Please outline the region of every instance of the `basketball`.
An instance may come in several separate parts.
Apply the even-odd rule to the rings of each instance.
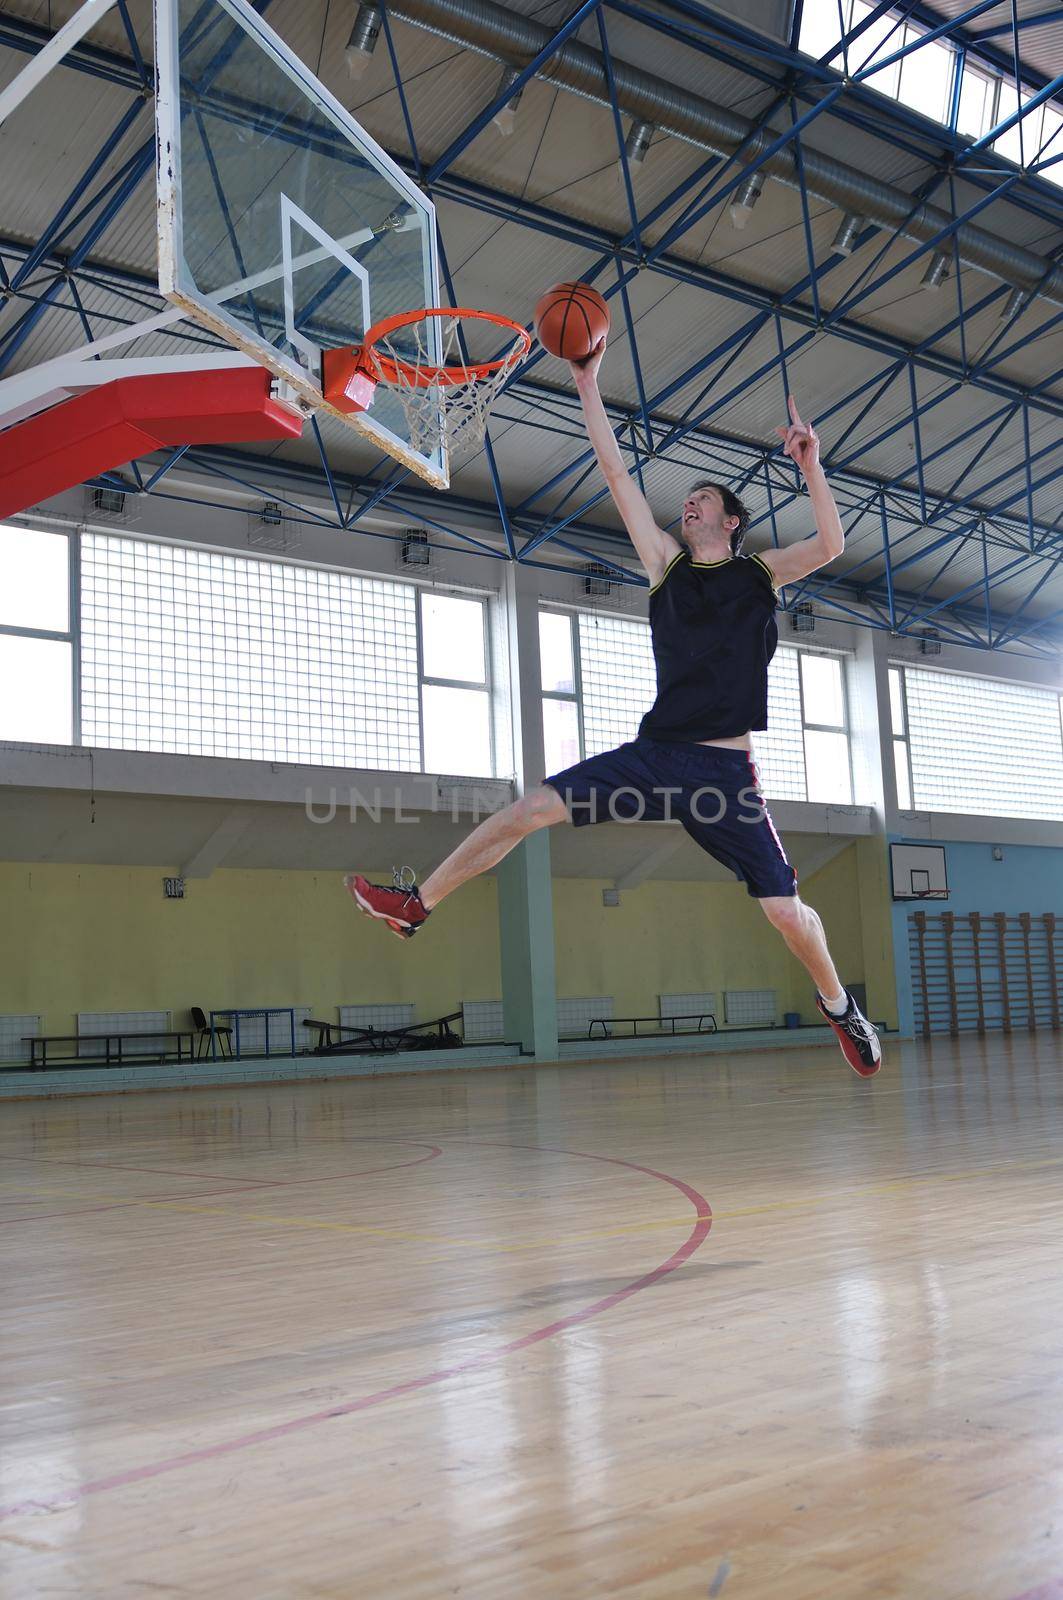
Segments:
[[[600,339],[607,334],[610,324],[609,310],[606,302],[599,292],[585,282],[558,283],[544,293],[535,307],[534,324],[537,337],[548,353],[563,360],[578,361],[586,358]]]

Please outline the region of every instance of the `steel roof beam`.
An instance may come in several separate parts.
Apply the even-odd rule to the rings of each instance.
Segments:
[[[575,245],[589,243],[630,260],[631,237],[617,238],[563,213],[554,213],[489,188],[449,176],[443,181],[443,196],[497,214],[508,214],[509,219],[542,231],[557,232]],[[906,347],[893,337],[880,335],[862,325],[840,322],[830,331],[849,341],[894,356],[903,349],[905,354],[912,353],[922,367],[960,377],[991,393],[1026,397],[1021,387],[999,377],[973,379],[952,359],[932,354],[925,339],[919,347]],[[711,288],[742,303],[763,306],[774,312],[778,305],[778,297],[737,280],[674,257],[665,258],[662,253],[647,268],[695,286]],[[791,302],[787,312],[792,318],[816,325],[814,310]],[[1038,396],[1039,407],[1063,416],[1063,404],[1048,396]],[[825,268],[845,258],[831,258]]]
[[[259,493],[255,477],[263,476],[271,494],[274,477],[287,477],[298,483],[320,487],[320,476],[316,469],[297,463],[244,455],[238,451],[217,448],[209,451],[196,450],[189,453],[197,464]],[[482,543],[463,532],[425,514],[423,507],[438,508],[441,497],[431,490],[411,482],[398,498],[410,505],[418,519],[464,542]],[[456,496],[452,498],[456,510],[490,522],[497,521],[497,510],[492,503]],[[861,601],[881,598],[879,589],[872,585],[848,584],[842,574],[833,585],[841,592]],[[580,532],[610,544],[625,548],[627,540],[613,529],[588,527]],[[583,560],[602,559],[602,551],[557,541],[562,547]],[[528,564],[571,574],[576,570],[570,564],[539,562]],[[985,624],[982,611],[968,608],[964,615],[969,625]],[[319,517],[288,501],[299,514],[332,525],[330,519]],[[853,619],[866,626],[881,626],[859,612],[851,611]],[[497,559],[506,560],[505,551],[485,546],[482,551]],[[1003,630],[1009,620],[1007,616],[994,615],[994,627]],[[898,601],[907,604],[917,597],[906,592],[898,592]],[[344,475],[337,475],[337,486],[347,486],[351,480]],[[397,539],[402,536],[374,534],[370,536]],[[367,488],[366,480],[355,478],[355,483]],[[237,471],[227,471],[221,463],[229,463]],[[232,511],[232,505],[219,504],[217,508]],[[831,604],[829,596],[817,596],[825,604]],[[645,588],[645,579],[637,579],[637,586]]]

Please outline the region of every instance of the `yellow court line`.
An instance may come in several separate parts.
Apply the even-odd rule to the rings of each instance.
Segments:
[[[947,1182],[968,1180],[993,1174],[1060,1164],[1063,1156],[1023,1162],[1000,1163],[992,1166],[900,1179],[888,1184],[858,1187],[799,1199],[774,1201],[757,1206],[712,1210],[711,1220],[715,1222],[788,1210],[822,1206],[837,1200],[860,1200],[940,1181]],[[512,1252],[563,1243],[576,1243],[629,1234],[657,1228],[691,1223],[690,1213],[680,1216],[654,1219],[646,1222],[554,1239],[548,1237],[497,1247],[501,1252]],[[488,1241],[469,1241],[473,1243],[484,1243]]]
[[[436,1245],[508,1253],[584,1243],[683,1225],[709,1219],[687,1213],[565,1235],[551,1235],[509,1243],[498,1237],[464,1238],[345,1223],[300,1216],[287,1217],[272,1213],[238,1212],[238,1220]],[[1003,1163],[898,1179],[886,1184],[853,1187],[820,1195],[714,1211],[711,1220],[718,1221],[824,1206],[840,1200],[849,1201],[875,1197],[938,1182],[964,1181],[1005,1173],[1061,1164],[1063,1157]],[[135,1197],[98,1194],[87,1196],[75,1190],[24,1189],[42,1198],[46,1196],[97,1200],[136,1208],[157,1209],[194,1214],[234,1216],[232,1208],[196,1205],[178,1200],[140,1200]],[[17,1192],[20,1186],[9,1186],[10,1192]]]
[[[325,1221],[320,1219],[247,1212],[236,1213],[230,1208],[197,1205],[177,1200],[150,1200],[127,1195],[119,1195],[96,1192],[90,1195],[80,1191],[12,1185],[0,1189],[0,1194],[21,1192],[37,1198],[71,1198],[131,1208],[160,1209],[189,1213],[236,1217],[241,1221],[248,1220],[363,1234],[375,1234],[385,1237],[424,1243],[464,1246],[468,1241],[460,1238]],[[233,1189],[232,1195],[247,1192]]]

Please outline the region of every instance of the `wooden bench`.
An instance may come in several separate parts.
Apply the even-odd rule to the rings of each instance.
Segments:
[[[638,1017],[593,1019],[589,1025],[587,1037],[593,1040],[595,1027],[602,1028],[601,1038],[611,1038],[610,1029],[616,1026],[632,1026],[632,1037],[639,1037],[639,1024],[652,1024],[659,1034],[666,1030],[670,1036],[718,1031],[714,1013],[680,1015],[669,1017]],[[677,1028],[675,1024],[684,1022],[697,1024],[693,1027]]]
[[[185,1059],[185,1041],[187,1041],[187,1060],[195,1060],[195,1030],[147,1030],[149,1031],[90,1035],[54,1036],[23,1036],[22,1042],[30,1045],[31,1069],[44,1070],[50,1066],[92,1063],[106,1066],[126,1064],[130,1061]],[[152,1040],[156,1047],[135,1047],[136,1041]],[[52,1046],[70,1048],[49,1054]],[[164,1047],[170,1041],[176,1041],[176,1050]]]

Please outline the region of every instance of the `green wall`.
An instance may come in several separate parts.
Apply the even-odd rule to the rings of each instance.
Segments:
[[[160,868],[0,864],[0,897],[5,913],[0,931],[0,1013],[41,1013],[43,1032],[75,1032],[77,1011],[170,1009],[178,1026],[189,1006],[307,1005],[333,1021],[337,1004],[413,1001],[419,1020],[447,1013],[463,999],[494,998],[500,991],[495,883],[483,878],[435,912],[429,929],[407,944],[362,916],[342,889],[340,873],[217,870],[209,879],[188,881],[185,900],[166,901]],[[390,882],[389,872],[371,875]]]
[[[718,994],[733,988],[773,988],[778,991],[781,1011],[797,1011],[805,1022],[819,1021],[811,982],[751,897],[739,885],[650,882],[622,893],[620,907],[602,906],[604,882],[571,879],[554,881],[558,995],[614,995],[618,1015],[656,1015],[660,993],[707,991]],[[865,983],[875,1018],[896,1025],[892,943],[884,850],[879,839],[856,840],[799,885],[803,898],[820,913],[844,983]]]
[[[437,910],[425,931],[407,945],[359,915],[343,891],[336,873],[219,869],[208,879],[189,881],[184,901],[165,900],[161,869],[0,863],[0,1013],[40,1013],[45,1033],[73,1032],[78,1011],[168,1009],[183,1024],[188,1006],[295,1004],[331,1020],[339,1003],[411,1001],[419,1021],[452,1011],[463,999],[497,999],[501,992],[496,884],[490,877],[472,882]],[[618,1015],[655,1015],[659,993],[762,987],[778,989],[781,1008],[816,1021],[811,984],[754,903],[738,885],[650,882],[622,894],[620,908],[602,906],[603,881],[560,879],[553,884],[558,995],[614,995]],[[803,895],[821,914],[845,981],[866,983],[873,1016],[896,1025],[896,1009],[885,850],[877,839],[861,839],[800,885]]]

